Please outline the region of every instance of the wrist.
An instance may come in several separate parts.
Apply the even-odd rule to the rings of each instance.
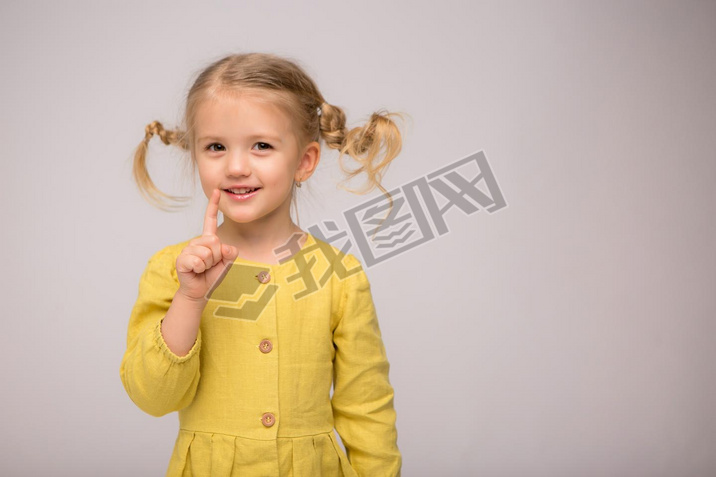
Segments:
[[[198,298],[189,296],[179,291],[175,294],[174,301],[178,302],[183,305],[194,308],[203,310],[207,303],[208,303],[208,299],[204,297],[200,297]]]

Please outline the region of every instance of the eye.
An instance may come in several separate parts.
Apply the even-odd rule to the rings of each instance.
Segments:
[[[224,146],[218,143],[212,143],[205,147],[206,150],[210,150],[213,152],[220,152],[218,151],[212,149],[211,150],[212,146],[217,146],[223,148]]]
[[[265,149],[259,149],[261,150],[265,150],[273,147],[270,144],[262,142],[255,143],[258,145],[263,145],[268,147]]]

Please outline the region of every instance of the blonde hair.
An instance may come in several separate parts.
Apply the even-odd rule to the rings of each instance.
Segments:
[[[392,118],[396,116],[403,118],[402,114],[380,110],[372,114],[365,125],[348,130],[346,126],[346,115],[340,107],[327,103],[313,80],[308,75],[295,61],[272,54],[254,52],[226,56],[212,63],[200,73],[187,94],[183,129],[167,130],[158,120],[146,125],[144,138],[135,151],[132,174],[141,194],[152,204],[163,210],[175,209],[179,206],[167,202],[185,202],[190,198],[167,195],[156,187],[149,175],[146,164],[148,144],[153,135],[157,135],[164,144],[177,146],[186,151],[190,151],[192,169],[196,172],[196,161],[194,157],[194,122],[198,105],[204,100],[217,98],[224,94],[245,93],[278,106],[291,120],[293,131],[300,148],[312,141],[323,139],[326,146],[340,152],[338,160],[342,170],[347,176],[344,182],[362,173],[367,176],[366,186],[361,190],[348,189],[339,184],[342,189],[359,194],[366,194],[377,187],[384,193],[393,208],[393,199],[381,183],[383,176],[391,162],[400,152],[402,145],[401,132]],[[346,153],[359,163],[359,167],[352,170],[345,167],[342,158]],[[291,201],[295,208],[295,183]]]

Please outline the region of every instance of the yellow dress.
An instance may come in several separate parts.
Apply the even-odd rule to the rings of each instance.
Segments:
[[[175,265],[177,257],[189,240],[168,246],[152,255],[140,279],[138,295],[129,320],[126,349],[120,367],[120,378],[131,400],[144,412],[159,417],[178,410],[179,430],[168,466],[166,476],[262,476],[311,477],[400,476],[402,460],[397,444],[396,415],[388,363],[367,276],[358,259],[309,234],[299,252],[278,265],[255,262],[238,257],[213,293],[204,310],[196,342],[187,355],[179,357],[165,343],[159,327],[179,286]],[[334,433],[334,426],[347,450],[343,452]]]

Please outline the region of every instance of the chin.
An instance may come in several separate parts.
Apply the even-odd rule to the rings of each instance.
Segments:
[[[224,220],[226,221],[226,220],[239,224],[246,224],[251,223],[257,220],[259,218],[255,217],[230,217],[224,216]]]
[[[264,215],[260,216],[255,214],[236,214],[228,215],[224,214],[224,220],[229,220],[235,223],[246,224],[254,222],[261,219]]]

